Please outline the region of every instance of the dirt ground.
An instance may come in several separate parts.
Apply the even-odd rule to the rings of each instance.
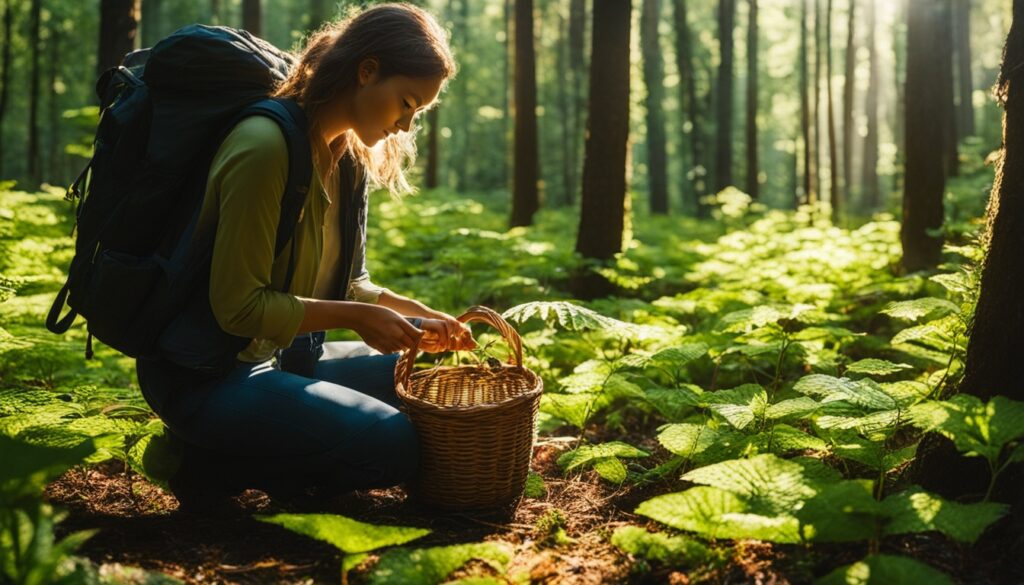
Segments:
[[[135,566],[164,573],[188,583],[340,583],[340,556],[332,546],[253,519],[252,513],[317,512],[340,514],[371,523],[426,527],[434,532],[410,545],[420,547],[495,540],[509,542],[516,550],[508,574],[528,572],[531,583],[586,585],[605,583],[746,583],[763,584],[806,583],[840,565],[856,561],[867,552],[859,545],[816,546],[813,554],[800,547],[754,542],[733,543],[727,567],[687,572],[655,566],[637,560],[610,544],[609,537],[616,527],[629,523],[657,530],[655,523],[631,513],[638,504],[652,496],[684,488],[676,479],[645,486],[612,486],[589,471],[565,477],[554,462],[572,443],[562,438],[539,440],[530,466],[544,478],[548,492],[543,499],[523,499],[509,517],[496,520],[461,514],[438,514],[414,505],[401,487],[352,492],[314,503],[277,503],[261,492],[250,489],[236,498],[236,510],[214,518],[178,512],[176,498],[115,462],[70,470],[47,488],[47,499],[69,511],[67,519],[59,525],[62,534],[83,529],[100,529],[79,552],[97,563]],[[910,554],[946,571],[963,583],[1024,583],[1006,573],[996,544],[971,548],[955,547],[941,538],[919,535],[884,543],[884,552]],[[550,544],[536,524],[553,510],[561,511],[571,544]],[[456,576],[490,575],[494,571],[482,563],[469,563]],[[357,585],[376,558],[372,557],[349,575],[349,582]]]

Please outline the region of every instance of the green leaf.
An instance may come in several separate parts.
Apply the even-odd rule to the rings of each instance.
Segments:
[[[594,461],[593,466],[596,472],[604,479],[612,483],[621,484],[627,479],[627,470],[623,463],[616,457],[604,457]]]
[[[952,440],[959,451],[968,456],[980,455],[986,458],[995,466],[999,463],[999,456],[1005,445],[1024,436],[1024,402],[1015,401],[1002,396],[995,396],[986,404],[976,397],[968,394],[960,394],[947,401],[926,401],[911,407],[909,415],[914,424],[923,430],[937,432]]]
[[[858,462],[876,471],[888,472],[913,459],[916,453],[917,443],[892,451],[887,450],[883,442],[869,440],[861,437],[854,433],[839,433],[832,438],[835,442],[832,448],[837,455],[843,458]]]
[[[327,514],[279,514],[271,516],[256,515],[256,520],[278,525],[293,531],[331,544],[345,553],[360,553],[372,551],[382,547],[402,544],[430,534],[430,530],[412,527],[367,524],[344,516]]]
[[[677,388],[651,387],[643,390],[646,400],[669,421],[678,421],[684,419],[687,415],[691,414],[694,407],[702,407],[706,404],[702,395],[702,391],[697,385],[685,384]]]
[[[907,301],[892,302],[885,306],[880,312],[902,320],[916,321],[924,317],[929,316],[936,319],[951,314],[959,313],[960,309],[957,305],[947,300],[930,297],[925,297]]]
[[[742,430],[755,420],[763,418],[767,407],[768,399],[766,391],[760,386],[756,384],[746,384],[733,389],[707,393],[704,397],[711,410],[721,416],[734,427]]]
[[[624,457],[632,458],[646,457],[650,455],[642,450],[622,442],[615,441],[594,445],[583,445],[571,451],[562,454],[557,461],[558,466],[566,472],[578,467],[595,464],[597,460],[608,458]]]
[[[540,318],[549,326],[557,325],[566,330],[579,332],[584,331],[602,331],[619,332],[624,329],[631,329],[634,325],[602,315],[590,309],[571,303],[563,301],[545,302],[537,301],[518,305],[507,310],[502,317],[511,322],[523,323],[534,317]]]
[[[861,406],[875,410],[890,410],[895,409],[899,406],[894,399],[883,391],[876,383],[868,379],[858,380],[853,380],[846,378],[838,378],[821,374],[816,374],[802,377],[794,386],[794,390],[803,394],[821,397],[824,402],[839,400],[845,400]]]
[[[686,459],[695,461],[700,464],[713,463],[736,456],[745,449],[747,437],[743,434],[729,430],[718,430],[705,425],[698,425],[690,423],[675,423],[661,426],[658,441],[669,451]]]
[[[559,384],[565,392],[574,394],[585,393],[595,393],[601,391],[606,381],[613,373],[610,364],[602,360],[591,359],[584,362],[574,368],[573,373],[560,379]]]
[[[545,497],[547,494],[547,488],[541,475],[533,471],[529,471],[527,477],[524,488],[524,497],[537,499]]]
[[[884,500],[883,507],[891,519],[886,528],[886,534],[904,534],[936,530],[956,541],[973,544],[989,525],[997,520],[1008,511],[1008,505],[986,502],[962,504],[945,500],[939,496],[914,488],[892,495]]]
[[[691,566],[700,565],[719,560],[722,557],[703,544],[687,536],[674,536],[658,532],[649,532],[643,528],[635,526],[621,526],[615,530],[611,538],[611,543],[622,550],[634,556],[674,566]]]
[[[783,420],[793,418],[801,419],[815,413],[821,408],[821,404],[817,401],[811,398],[804,396],[796,398],[784,400],[771,405],[766,409],[765,416],[771,420]]]
[[[840,567],[814,583],[817,585],[885,585],[906,584],[953,585],[953,581],[948,575],[912,558],[878,554],[869,556],[859,562]]]
[[[759,452],[770,452],[780,454],[802,451],[825,451],[829,448],[826,442],[790,425],[780,423],[775,425],[768,431],[759,433],[750,437],[748,442]]]
[[[691,343],[672,347],[660,350],[653,354],[649,359],[649,363],[653,365],[660,366],[680,367],[707,354],[709,347],[703,343]]]
[[[796,518],[783,514],[773,515],[761,515],[748,512],[749,505],[742,497],[722,489],[706,486],[698,486],[685,491],[655,497],[640,504],[634,512],[674,528],[695,532],[711,539],[722,538],[752,538],[783,543],[799,543],[798,523]]]
[[[860,360],[851,364],[847,368],[847,372],[869,375],[885,376],[914,368],[908,364],[894,363],[886,360],[870,358]]]
[[[84,439],[72,448],[58,448],[27,444],[21,441],[0,435],[0,454],[4,463],[0,467],[0,499],[5,500],[38,495],[47,481],[59,475],[72,466],[78,464],[95,451],[92,440]]]
[[[501,573],[505,572],[514,555],[514,548],[506,542],[482,542],[411,550],[395,549],[385,552],[368,576],[368,585],[387,585],[398,583],[405,585],[433,585],[441,583],[453,572],[472,559],[480,559]]]
[[[824,485],[795,512],[800,522],[802,534],[806,540],[817,542],[847,542],[867,540],[875,536],[876,519],[882,515],[882,505],[873,498],[873,482],[866,480],[849,480]]]
[[[152,482],[169,490],[167,482],[177,470],[181,462],[181,453],[175,447],[161,429],[159,432],[146,434],[134,443],[129,449],[127,455],[127,462],[132,468]]]
[[[543,393],[541,401],[540,410],[557,417],[581,429],[585,426],[587,420],[607,404],[603,394],[598,393],[565,394]]]

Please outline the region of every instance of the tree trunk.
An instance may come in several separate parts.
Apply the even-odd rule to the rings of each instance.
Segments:
[[[759,198],[759,176],[757,119],[758,101],[758,0],[748,0],[749,6],[749,12],[747,44],[747,76],[746,99],[746,192],[755,200]]]
[[[803,0],[801,5],[800,20],[799,69],[801,132],[803,143],[803,179],[802,192],[796,198],[796,205],[811,203],[812,184],[811,155],[812,146],[810,130],[809,75],[808,58],[809,60],[807,21],[809,0]]]
[[[895,142],[897,146],[896,153],[897,164],[893,177],[893,191],[899,191],[905,171],[906,158],[905,153],[905,148],[899,148],[906,144],[906,88],[905,84],[906,68],[906,34],[901,34],[908,20],[909,0],[896,0],[897,3],[893,29],[893,42],[895,92],[896,93],[895,116],[893,127]]]
[[[108,69],[118,66],[125,55],[136,48],[136,43],[139,13],[139,0],[100,0],[100,11],[99,46],[97,68],[97,77]]]
[[[585,258],[609,260],[621,252],[627,211],[627,183],[629,123],[631,0],[608,1],[600,0],[593,4],[591,68],[589,85],[590,107],[586,134],[580,222],[576,250]],[[606,292],[610,287],[606,281],[601,288],[600,281],[592,277],[585,285],[596,285],[588,291],[591,295]]]
[[[944,1],[938,5],[943,12],[940,24],[939,36],[934,45],[943,62],[941,86],[941,93],[937,96],[941,101],[945,109],[941,119],[944,129],[944,146],[946,158],[945,166],[948,177],[959,175],[958,138],[957,118],[958,114],[954,96],[953,51],[954,46],[952,0]]]
[[[856,51],[855,41],[856,15],[857,0],[848,0],[848,24],[846,40],[843,97],[843,119],[842,123],[843,131],[842,166],[843,181],[841,198],[848,202],[852,199],[854,187],[852,164],[854,128],[853,110],[855,79]],[[874,34],[873,28],[868,32],[869,36]],[[876,0],[866,0],[872,5]]]
[[[940,146],[944,144],[944,125],[941,121],[948,111],[944,103],[935,96],[942,96],[943,70],[949,64],[935,48],[936,39],[941,39],[942,20],[950,14],[945,10],[950,0],[930,0],[911,5],[908,15],[907,38],[906,119],[906,171],[901,238],[903,250],[902,264],[908,272],[934,267],[941,258],[942,237],[928,233],[941,228],[943,221],[943,195],[945,186],[944,153]]]
[[[715,192],[733,184],[732,170],[733,148],[732,141],[733,113],[734,55],[733,33],[735,26],[736,0],[719,0],[718,9],[718,28],[721,59],[719,67],[716,119],[715,164]]]
[[[862,199],[863,209],[870,212],[877,210],[881,205],[877,171],[877,165],[879,149],[878,90],[878,74],[877,51],[875,34],[876,16],[876,7],[875,0],[869,0],[867,8],[867,41],[869,68],[868,85],[865,96],[865,114],[867,122],[867,133],[864,139],[861,183],[863,187],[863,194]]]
[[[837,153],[837,145],[833,94],[832,45],[831,41],[832,29],[833,0],[827,0],[825,32],[826,75],[827,125],[829,153],[830,185],[830,198],[832,210],[832,223],[839,224],[845,203],[841,198],[838,175],[839,169],[839,163]]]
[[[30,11],[29,43],[28,48],[30,55],[29,108],[27,162],[29,185],[29,189],[37,189],[41,181],[41,174],[38,119],[40,80],[40,55],[41,9],[42,0],[32,0]]]
[[[3,136],[3,130],[9,101],[11,72],[11,58],[13,11],[13,0],[5,0],[3,15],[3,36],[2,57],[0,57],[0,67],[2,71],[0,75],[0,178],[4,178],[4,157],[6,141]]]
[[[242,28],[256,36],[262,36],[262,18],[260,0],[242,0]]]
[[[580,184],[580,149],[586,104],[585,82],[587,74],[585,56],[586,0],[570,0],[569,25],[568,23],[570,83],[572,101],[572,138],[570,145],[569,173],[572,178],[572,189],[566,194],[568,204],[575,204],[577,191]]]
[[[811,184],[810,201],[816,203],[820,201],[821,193],[821,137],[820,120],[821,114],[820,110],[821,64],[821,42],[820,38],[821,30],[820,23],[821,19],[820,0],[812,0],[814,5],[813,20],[813,52],[814,64],[810,113],[811,117],[811,139],[813,143],[811,151],[812,156],[811,165]]]
[[[153,47],[162,37],[162,10],[163,0],[143,0],[141,7],[141,44],[145,47]]]
[[[562,196],[559,200],[559,204],[563,206],[570,205],[573,198],[571,194],[575,189],[574,160],[572,146],[575,140],[575,129],[573,125],[574,95],[570,95],[572,91],[572,85],[564,80],[570,80],[572,73],[569,67],[568,58],[568,19],[561,9],[561,5],[555,4],[554,8],[557,14],[559,37],[556,47],[556,73],[555,80],[559,117],[558,123],[561,131],[562,183]],[[554,198],[548,197],[549,203]]]
[[[662,104],[664,99],[664,71],[659,40],[658,27],[660,22],[661,6],[660,0],[643,0],[641,16],[641,37],[644,81],[647,91],[645,102],[646,109],[647,169],[651,214],[667,214],[669,209],[666,168],[667,164],[666,141],[664,116]]]
[[[676,59],[681,80],[679,103],[686,104],[687,116],[690,124],[689,135],[691,159],[689,167],[683,166],[683,181],[684,207],[688,207],[695,211],[697,216],[703,218],[710,217],[709,208],[700,201],[706,191],[706,167],[704,163],[703,132],[700,115],[700,106],[696,91],[696,70],[694,66],[690,29],[688,21],[686,0],[674,0],[674,19],[676,34]],[[686,136],[685,121],[682,122],[681,136]]]
[[[538,143],[536,111],[537,99],[534,40],[533,0],[515,0],[515,101],[516,105],[514,157],[513,198],[510,222],[511,227],[532,225],[534,215],[539,208],[538,182],[539,178]],[[463,156],[469,156],[468,150]]]
[[[971,19],[971,0],[955,0],[955,17],[953,21],[956,42],[958,95],[959,99],[958,114],[958,126],[960,138],[975,135],[974,111],[972,102],[973,96],[972,60],[970,23]]]

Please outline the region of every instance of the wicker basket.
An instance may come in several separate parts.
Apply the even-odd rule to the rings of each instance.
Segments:
[[[488,323],[499,331],[512,350],[509,364],[493,363],[475,366],[444,366],[413,373],[413,366],[418,350],[415,346],[400,357],[396,370],[396,391],[404,403],[404,409],[417,429],[421,450],[421,462],[419,474],[408,486],[414,499],[431,506],[449,510],[492,510],[513,504],[522,493],[528,473],[533,443],[535,422],[543,386],[540,377],[522,366],[522,349],[520,336],[499,314],[485,307],[475,306],[457,318],[464,323],[479,321]]]

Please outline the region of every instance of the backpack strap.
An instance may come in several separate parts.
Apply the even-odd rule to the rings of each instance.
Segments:
[[[293,99],[268,98],[247,106],[238,116],[236,122],[247,116],[260,115],[273,119],[279,126],[286,139],[289,156],[289,168],[281,205],[281,210],[275,244],[275,258],[289,246],[289,262],[284,285],[285,293],[290,287],[295,268],[295,247],[293,241],[297,222],[311,184],[313,169],[308,121],[304,112]]]

